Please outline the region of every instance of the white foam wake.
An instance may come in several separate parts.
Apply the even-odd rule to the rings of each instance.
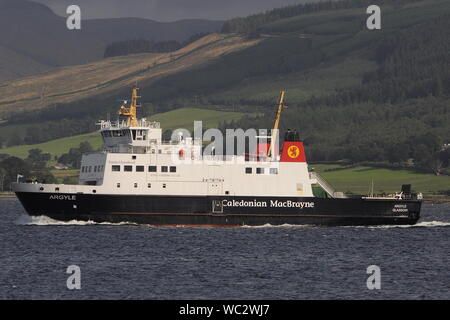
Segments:
[[[389,228],[407,228],[430,227],[450,227],[450,222],[440,221],[425,221],[412,225],[390,225],[368,226],[340,226],[346,228],[378,228],[382,229]],[[250,226],[244,225],[243,228],[303,228],[322,227],[327,228],[327,226],[305,225],[284,224],[280,225],[265,224],[260,226]]]
[[[390,225],[372,226],[368,226],[368,228],[409,228],[428,227],[448,227],[450,226],[450,222],[442,221],[424,221],[418,223],[414,225]]]
[[[35,225],[40,226],[63,225],[77,225],[81,226],[92,225],[143,225],[131,222],[120,222],[116,223],[106,222],[96,222],[91,220],[85,221],[78,220],[62,221],[56,220],[46,216],[36,216],[20,215],[15,223],[18,225]],[[391,225],[369,226],[347,226],[344,228],[378,228],[382,229],[393,228],[409,228],[432,227],[450,227],[450,222],[446,221],[424,221],[413,225]],[[319,227],[314,225],[303,225],[285,224],[279,225],[265,224],[258,226],[251,226],[245,225],[241,227],[246,228],[308,228]]]
[[[297,228],[314,227],[318,227],[314,225],[310,225],[304,224],[306,225],[288,224],[274,225],[267,223],[267,224],[256,226],[244,225],[241,227],[246,228],[256,228],[254,229],[261,228]]]
[[[81,226],[90,225],[137,225],[136,223],[128,222],[111,223],[109,222],[96,222],[91,220],[85,221],[78,220],[62,221],[56,220],[51,218],[47,216],[34,216],[22,215],[14,222],[19,225],[35,225],[40,226],[63,225],[77,225]]]

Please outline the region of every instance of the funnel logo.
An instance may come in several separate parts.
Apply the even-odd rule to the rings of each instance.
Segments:
[[[289,147],[287,151],[289,157],[293,159],[297,158],[300,154],[300,150],[297,146],[293,145]]]
[[[282,154],[280,160],[282,162],[306,162],[306,159],[304,150],[303,143],[298,141],[285,141],[283,145],[283,149]]]

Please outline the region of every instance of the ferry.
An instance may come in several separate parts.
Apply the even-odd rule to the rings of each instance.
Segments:
[[[125,222],[163,226],[215,226],[309,225],[346,226],[375,225],[413,225],[419,220],[422,201],[420,194],[411,193],[410,185],[403,185],[402,192],[391,196],[348,196],[341,192],[337,192],[315,172],[309,169],[303,143],[296,132],[288,131],[279,147],[274,143],[284,102],[285,92],[281,92],[278,102],[275,122],[271,135],[258,145],[254,152],[228,156],[205,156],[202,141],[191,137],[178,136],[170,141],[163,141],[160,123],[137,117],[138,87],[133,87],[130,104],[125,101],[119,109],[117,121],[99,121],[100,131],[103,141],[103,151],[83,154],[78,184],[74,185],[21,182],[13,183],[12,188],[26,211],[30,216],[44,216],[63,221],[75,220],[118,223]],[[323,196],[317,196],[314,191],[318,188],[324,190]]]

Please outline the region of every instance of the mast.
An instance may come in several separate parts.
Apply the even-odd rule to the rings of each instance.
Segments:
[[[127,126],[133,127],[138,126],[137,119],[137,107],[141,107],[137,103],[137,99],[141,97],[137,94],[138,87],[134,86],[132,90],[132,99],[130,107],[126,107],[126,102],[121,106],[118,112],[119,116],[122,116],[127,117]]]
[[[273,129],[272,129],[270,145],[267,155],[267,157],[270,161],[274,153],[275,143],[276,136],[278,132],[280,119],[282,110],[284,107],[283,103],[284,101],[285,91],[281,91],[278,103],[278,107],[275,120]]]

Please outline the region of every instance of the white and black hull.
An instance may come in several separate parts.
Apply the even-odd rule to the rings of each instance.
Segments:
[[[126,222],[155,225],[212,226],[239,226],[278,225],[288,224],[297,225],[319,225],[342,226],[373,225],[394,225],[415,224],[420,216],[421,200],[374,199],[366,198],[352,198],[342,199],[307,197],[243,197],[221,196],[177,196],[92,194],[83,194],[32,192],[15,192],[18,198],[29,215],[34,216],[44,215],[57,220],[89,220],[97,222]]]

